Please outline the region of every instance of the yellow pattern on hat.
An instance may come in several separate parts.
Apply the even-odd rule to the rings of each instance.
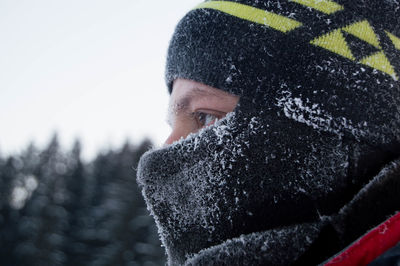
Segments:
[[[372,54],[366,55],[358,62],[363,64],[389,75],[396,81],[399,79],[394,68],[385,54],[380,44],[378,37],[367,20],[363,20],[335,30],[314,39],[309,43],[320,47],[347,58],[354,61],[356,60],[342,32],[346,32],[353,35],[359,39],[366,42],[379,49],[379,51]],[[386,31],[387,34],[394,44],[396,48],[400,49],[400,39]]]
[[[341,30],[339,29],[338,29],[333,31],[319,37],[311,41],[311,44],[322,47],[323,48],[335,53],[352,60],[356,60],[352,53],[345,39]]]
[[[379,70],[388,74],[395,80],[399,80],[395,72],[393,67],[385,55],[383,51],[380,51],[370,56],[368,56],[361,60],[360,63],[367,65],[375,69]]]
[[[279,31],[286,33],[291,31],[303,25],[302,23],[292,19],[264,10],[250,6],[234,2],[228,1],[207,1],[209,2],[204,2],[198,5],[195,9],[200,9],[205,8],[217,10],[239,18],[260,24],[267,26]]]
[[[367,20],[363,20],[363,21],[358,22],[347,26],[343,28],[343,30],[374,46],[379,49],[381,49],[379,41],[377,36]]]
[[[333,1],[327,0],[290,0],[292,1],[308,7],[310,7],[317,10],[329,15],[344,9],[344,7],[338,4]]]
[[[390,38],[396,49],[400,50],[400,38],[399,38],[387,31],[385,31],[389,38]]]
[[[361,20],[323,34],[310,41],[310,44],[317,46],[361,64],[363,64],[389,75],[394,79],[398,81],[398,76],[382,48],[378,37],[373,28],[367,20]],[[251,6],[231,1],[205,1],[193,9],[210,9],[217,10],[244,20],[267,26],[284,33],[290,32],[304,24],[294,19]],[[354,56],[344,35],[344,32],[348,33],[380,50],[374,54],[365,55],[359,62]],[[341,5],[331,0],[289,0],[291,1],[317,10],[329,15],[344,9]],[[387,31],[385,31],[387,35],[394,44],[395,48],[400,50],[400,39]]]

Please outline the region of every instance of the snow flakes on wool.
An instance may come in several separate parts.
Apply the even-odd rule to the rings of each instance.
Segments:
[[[277,100],[277,106],[283,109],[285,116],[298,122],[303,123],[316,129],[332,133],[343,136],[345,132],[348,132],[357,139],[367,136],[368,132],[368,123],[366,120],[353,126],[353,122],[345,117],[335,117],[321,107],[321,105],[317,103],[311,103],[307,98],[305,102],[299,97],[293,97],[291,92],[287,90],[279,92],[280,96]]]
[[[252,112],[243,101],[236,110],[214,124],[186,137],[166,147],[146,153],[141,160],[138,170],[138,181],[143,189],[143,193],[150,211],[157,223],[162,242],[166,248],[169,264],[181,264],[189,257],[203,249],[247,233],[269,230],[286,223],[310,219],[329,212],[341,205],[338,199],[332,207],[326,200],[336,193],[347,182],[337,181],[346,177],[348,147],[336,136],[321,139],[321,134],[309,127],[283,117],[276,117],[274,113],[260,111],[260,107],[255,107]],[[290,129],[298,132],[294,141]]]

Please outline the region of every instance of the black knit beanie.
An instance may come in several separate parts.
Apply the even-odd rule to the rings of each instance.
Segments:
[[[141,159],[138,169],[138,180],[149,209],[156,221],[162,242],[166,249],[169,264],[242,265],[286,265],[294,262],[314,242],[325,222],[322,218],[337,213],[379,170],[382,166],[400,154],[400,3],[396,0],[286,0],[278,1],[243,0],[239,1],[206,1],[189,12],[179,23],[171,41],[167,57],[166,80],[170,91],[176,78],[190,79],[240,96],[239,104],[234,111],[214,124],[171,145],[148,152]]]
[[[399,142],[400,117],[400,4],[398,0],[360,0],[350,1],[312,0],[272,1],[243,0],[239,1],[207,1],[199,5],[185,16],[178,25],[170,45],[167,61],[166,80],[171,91],[173,81],[177,78],[191,79],[231,93],[257,101],[278,105],[285,112],[285,116],[318,129],[340,134],[348,134],[372,144],[391,144]]]

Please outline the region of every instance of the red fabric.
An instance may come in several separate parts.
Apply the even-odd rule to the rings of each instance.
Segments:
[[[335,266],[343,266],[366,265],[371,262],[386,251],[397,244],[400,240],[400,212],[376,227],[354,243],[348,248],[324,265]]]

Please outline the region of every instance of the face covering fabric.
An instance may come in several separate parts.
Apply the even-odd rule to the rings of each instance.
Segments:
[[[248,106],[243,100],[235,111],[215,124],[166,147],[148,152],[141,159],[138,170],[138,181],[141,186],[148,206],[157,223],[163,244],[166,248],[170,264],[182,264],[193,255],[204,249],[241,236],[283,227],[302,224],[309,229],[309,238],[315,237],[321,225],[321,217],[338,211],[350,197],[360,182],[355,176],[351,179],[347,177],[350,170],[349,162],[359,151],[361,145],[338,136],[316,131],[305,125],[288,120],[278,109],[265,111]],[[291,131],[297,132],[294,140]],[[305,247],[302,241],[297,248]]]

